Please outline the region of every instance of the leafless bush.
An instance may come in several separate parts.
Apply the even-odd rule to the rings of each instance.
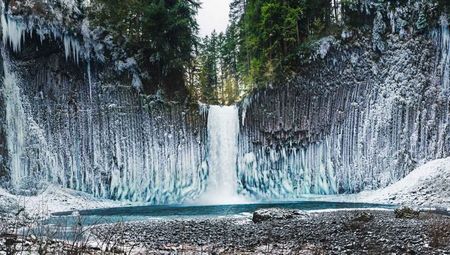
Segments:
[[[50,224],[40,217],[31,217],[22,212],[13,217],[10,216],[1,218],[0,225],[0,251],[4,251],[8,254],[18,254],[35,253],[44,255],[49,254],[67,254],[71,255],[92,254],[132,254],[136,245],[127,245],[121,241],[120,237],[124,238],[123,223],[114,224],[114,230],[99,236],[94,235],[92,231],[95,227],[95,225],[101,223],[101,218],[91,224],[87,224],[86,219],[81,216],[73,216],[69,218],[62,218],[59,222]],[[121,234],[123,236],[116,236]]]
[[[448,218],[443,218],[445,219],[441,220],[434,219],[429,226],[430,244],[431,247],[438,248],[442,248],[450,245],[450,219]]]
[[[418,219],[420,215],[420,212],[408,207],[404,207],[402,208],[398,208],[394,210],[395,216],[396,218],[401,219]]]

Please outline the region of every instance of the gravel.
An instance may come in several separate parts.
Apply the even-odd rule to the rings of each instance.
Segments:
[[[124,245],[132,246],[146,254],[198,254],[203,252],[209,254],[361,254],[450,254],[450,220],[448,216],[425,213],[421,213],[419,218],[411,219],[396,219],[394,213],[390,211],[371,211],[367,220],[358,220],[362,212],[347,211],[295,215],[288,219],[275,219],[254,224],[250,216],[243,218],[199,219],[195,220],[157,220],[97,226],[93,231],[104,239],[110,239],[114,242]]]

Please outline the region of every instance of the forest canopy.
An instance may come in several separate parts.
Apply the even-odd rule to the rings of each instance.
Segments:
[[[198,38],[197,10],[202,4],[197,0],[95,0],[90,13],[94,24],[103,27],[112,34],[117,43],[125,48],[131,56],[136,57],[143,79],[143,93],[153,94],[160,90],[170,99],[183,99],[189,96],[196,100],[212,104],[233,104],[255,88],[285,83],[299,71],[312,45],[319,39],[328,35],[339,35],[344,27],[366,27],[370,29],[373,25],[373,15],[361,10],[361,6],[367,6],[367,0],[233,0],[230,6],[229,26],[224,33],[214,32],[204,38]],[[434,0],[439,8],[448,10],[449,2],[445,0]],[[419,17],[418,25],[423,29],[427,26],[427,17]],[[407,0],[389,1],[391,6],[406,4]]]
[[[198,39],[197,37],[198,27],[196,16],[199,3],[195,0],[95,0],[91,9],[90,14],[95,25],[101,26],[111,33],[116,41],[127,50],[129,55],[135,56],[141,70],[144,74],[143,87],[144,93],[153,94],[162,89],[169,98],[184,97],[186,93],[184,79],[185,67],[192,60]]]
[[[188,83],[193,94],[202,101],[209,103],[232,104],[256,88],[276,85],[285,83],[298,72],[307,59],[313,45],[321,38],[331,35],[338,37],[344,29],[361,28],[366,28],[368,32],[372,32],[375,9],[370,12],[365,11],[369,6],[370,0],[233,0],[230,6],[231,10],[229,26],[225,33],[214,32],[202,40],[193,70],[189,74],[197,74],[197,79],[189,78],[195,83]],[[421,12],[415,25],[418,32],[423,31],[429,27],[427,14],[431,11],[419,3]],[[450,0],[429,0],[435,3],[436,14],[441,15],[442,11],[449,10]],[[403,6],[412,1],[404,0],[376,0],[372,2],[389,2],[389,7]],[[390,20],[384,20],[388,24]]]
[[[335,23],[339,22],[340,10],[336,0],[234,0],[231,4],[231,12],[229,26],[226,32],[218,34],[214,32],[202,40],[197,59],[197,79],[192,79],[198,84],[191,84],[191,91],[204,102],[212,103],[231,104],[256,87],[261,87],[276,83],[281,83],[297,72],[301,62],[299,52],[313,41],[321,36],[332,32]]]

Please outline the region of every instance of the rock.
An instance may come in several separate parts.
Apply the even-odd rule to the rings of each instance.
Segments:
[[[385,43],[383,40],[383,33],[384,35],[386,29],[386,25],[383,21],[383,17],[382,12],[378,11],[375,18],[373,28],[372,36],[372,40],[373,48],[375,51],[384,52],[386,47]]]
[[[394,211],[395,215],[396,218],[401,219],[409,219],[418,218],[420,214],[420,212],[407,207],[402,207],[404,208],[399,208]]]
[[[254,212],[253,215],[252,221],[255,223],[260,223],[265,221],[278,220],[292,219],[296,216],[303,215],[297,210],[293,210],[277,208],[270,208],[268,209],[261,209]]]
[[[368,212],[361,212],[363,213],[359,213],[353,220],[353,221],[368,222],[374,219],[374,215]]]

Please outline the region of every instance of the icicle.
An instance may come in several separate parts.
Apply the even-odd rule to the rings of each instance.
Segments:
[[[91,68],[91,63],[89,60],[87,63],[87,71],[89,87],[89,94],[91,105],[92,103],[92,85]]]
[[[10,45],[14,52],[20,52],[22,48],[23,41],[25,40],[25,36],[27,29],[27,28],[26,24],[17,21],[13,19],[7,19],[6,15],[1,15],[1,19],[3,36],[3,42],[5,45],[8,44]]]
[[[71,58],[75,63],[79,64],[79,61],[81,53],[81,47],[78,41],[74,39],[71,36],[65,35],[63,40],[65,52],[66,61],[69,61]]]
[[[54,40],[62,40],[64,47],[65,56],[67,61],[72,60],[77,64],[79,64],[82,54],[85,49],[81,45],[79,41],[67,34],[61,36],[61,31],[54,26],[42,27],[36,25],[32,18],[27,24],[23,19],[10,17],[7,15],[2,15],[1,19],[3,38],[4,45],[9,44],[14,52],[20,52],[25,42],[27,32],[31,38],[35,31],[39,36],[41,43],[43,43],[46,37],[52,38]]]

